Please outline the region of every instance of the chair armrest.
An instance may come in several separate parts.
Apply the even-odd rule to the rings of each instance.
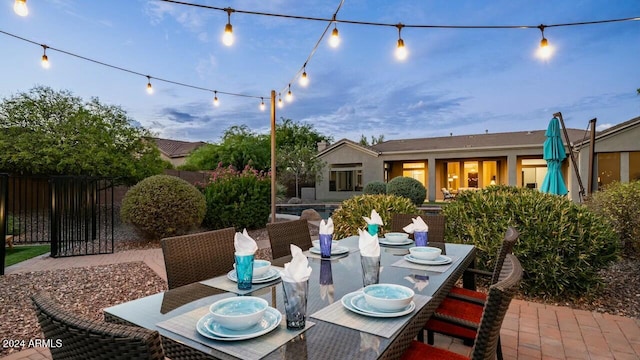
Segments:
[[[490,277],[494,274],[492,272],[481,270],[473,268],[467,268],[465,271],[465,273],[470,273],[474,275],[479,275],[489,277]]]

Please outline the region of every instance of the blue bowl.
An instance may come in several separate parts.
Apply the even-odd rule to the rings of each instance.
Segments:
[[[415,294],[413,290],[404,286],[393,284],[375,284],[367,286],[363,289],[364,297],[368,304],[383,312],[397,312],[402,310],[409,306]]]
[[[412,247],[409,249],[411,256],[417,259],[426,260],[434,260],[438,258],[441,254],[442,250],[440,248],[424,246],[419,247]]]
[[[263,317],[266,310],[269,306],[267,301],[261,298],[249,296],[237,296],[217,301],[211,305],[209,309],[214,321],[218,323],[225,328],[233,330],[245,330],[257,324]]]

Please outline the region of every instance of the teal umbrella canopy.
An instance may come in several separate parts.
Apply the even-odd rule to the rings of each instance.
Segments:
[[[547,173],[541,186],[540,191],[552,194],[561,195],[566,195],[568,192],[561,171],[561,166],[563,161],[566,157],[565,149],[561,137],[559,120],[555,117],[550,120],[546,134],[546,139],[543,146],[543,157],[547,162]]]

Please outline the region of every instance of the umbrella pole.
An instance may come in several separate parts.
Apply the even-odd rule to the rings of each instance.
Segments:
[[[555,117],[558,117],[562,128],[566,143],[568,145],[570,158],[576,175],[579,187],[579,201],[582,202],[585,194],[584,188],[576,161],[573,152],[573,147],[570,141],[563,119],[561,112],[558,112],[552,115]]]

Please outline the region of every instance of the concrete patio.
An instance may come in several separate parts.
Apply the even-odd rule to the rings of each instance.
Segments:
[[[636,319],[542,304],[518,300],[514,300],[511,304],[506,318],[503,324],[501,336],[505,359],[594,359],[640,359],[640,320]],[[166,276],[161,248],[154,249],[122,251],[113,254],[54,259],[44,255],[4,269],[6,274],[13,274],[26,272],[101,265],[139,261],[143,261],[162,278],[166,280]],[[15,353],[2,358],[8,360],[29,360],[52,359],[47,348],[32,348]],[[457,340],[442,336],[436,336],[436,345],[463,354],[468,354],[471,349]],[[259,248],[269,247],[268,241],[258,241]]]

